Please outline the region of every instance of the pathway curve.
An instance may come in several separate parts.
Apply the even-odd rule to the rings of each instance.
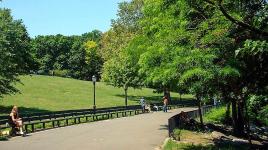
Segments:
[[[60,128],[53,129],[39,132],[31,134],[26,137],[16,137],[12,138],[8,141],[0,141],[0,150],[13,150],[17,149],[24,150],[89,150],[152,150],[157,149],[168,135],[167,122],[168,118],[182,111],[189,111],[195,108],[180,108],[171,110],[167,113],[161,112],[156,112],[134,116],[115,119],[82,124]]]

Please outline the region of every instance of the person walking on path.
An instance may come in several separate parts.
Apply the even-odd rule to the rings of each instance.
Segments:
[[[163,99],[163,105],[164,103],[163,107],[163,111],[166,112],[167,112],[167,108],[168,100],[166,96],[164,96]]]
[[[145,110],[145,101],[144,97],[141,97],[140,102],[140,104],[142,108],[142,111],[144,114]]]

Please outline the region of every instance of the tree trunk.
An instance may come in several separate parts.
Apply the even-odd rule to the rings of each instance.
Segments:
[[[231,113],[230,109],[231,103],[229,102],[227,102],[226,107],[225,121],[225,123],[230,124],[231,124],[230,121],[231,119],[230,114],[231,114],[230,111]]]
[[[234,134],[237,134],[237,107],[235,99],[232,99],[232,119]]]
[[[238,103],[238,109],[237,113],[238,112],[237,116],[238,118],[237,117],[238,124],[237,128],[238,126],[237,132],[238,130],[238,134],[239,136],[243,136],[245,135],[244,132],[245,127],[244,129],[245,122],[244,117],[244,110],[243,103],[244,102],[240,101]]]
[[[127,102],[128,98],[127,92],[128,88],[126,87],[124,88],[125,96],[125,106],[127,106]]]
[[[204,128],[203,119],[201,107],[201,101],[200,97],[197,96],[198,106],[199,117],[200,117],[201,128]]]
[[[233,126],[234,130],[233,130],[235,135],[238,136],[243,136],[244,134],[244,123],[242,111],[243,111],[241,107],[241,105],[238,101],[238,104],[234,98],[232,101],[232,114]]]
[[[250,121],[248,111],[248,109],[245,101],[244,103],[245,111],[246,115],[245,113],[246,117],[245,115],[246,119],[246,127],[248,139],[249,142],[252,146],[252,142],[250,134],[251,134],[250,131]]]

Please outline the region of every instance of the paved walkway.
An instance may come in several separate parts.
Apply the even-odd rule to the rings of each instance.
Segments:
[[[0,150],[13,150],[17,149],[22,150],[152,150],[157,149],[168,135],[167,122],[168,118],[182,111],[186,111],[193,110],[193,108],[181,108],[172,110],[167,113],[161,112],[157,112],[116,119],[82,124],[60,128],[53,129],[45,131],[34,133],[26,137],[14,137],[7,141],[0,141]]]

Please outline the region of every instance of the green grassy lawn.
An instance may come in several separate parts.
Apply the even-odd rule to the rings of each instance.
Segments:
[[[92,108],[93,104],[93,86],[92,82],[58,77],[36,75],[29,76],[21,76],[21,80],[23,84],[17,83],[16,87],[22,92],[14,95],[10,95],[4,96],[4,98],[0,100],[0,114],[9,113],[13,105],[19,106],[21,112],[29,112],[52,111],[63,110]],[[99,81],[96,85],[96,102],[97,108],[103,107],[122,106],[124,105],[124,92],[122,88],[116,88],[112,86],[109,86]],[[152,101],[161,101],[162,93],[153,93],[153,89],[144,88],[142,89],[134,89],[130,88],[128,92],[129,98],[128,103],[129,105],[138,104],[139,100],[141,96],[145,97],[145,100]],[[172,99],[178,99],[179,95],[176,93],[171,93]],[[183,98],[186,99],[191,99],[191,95],[184,95]]]

